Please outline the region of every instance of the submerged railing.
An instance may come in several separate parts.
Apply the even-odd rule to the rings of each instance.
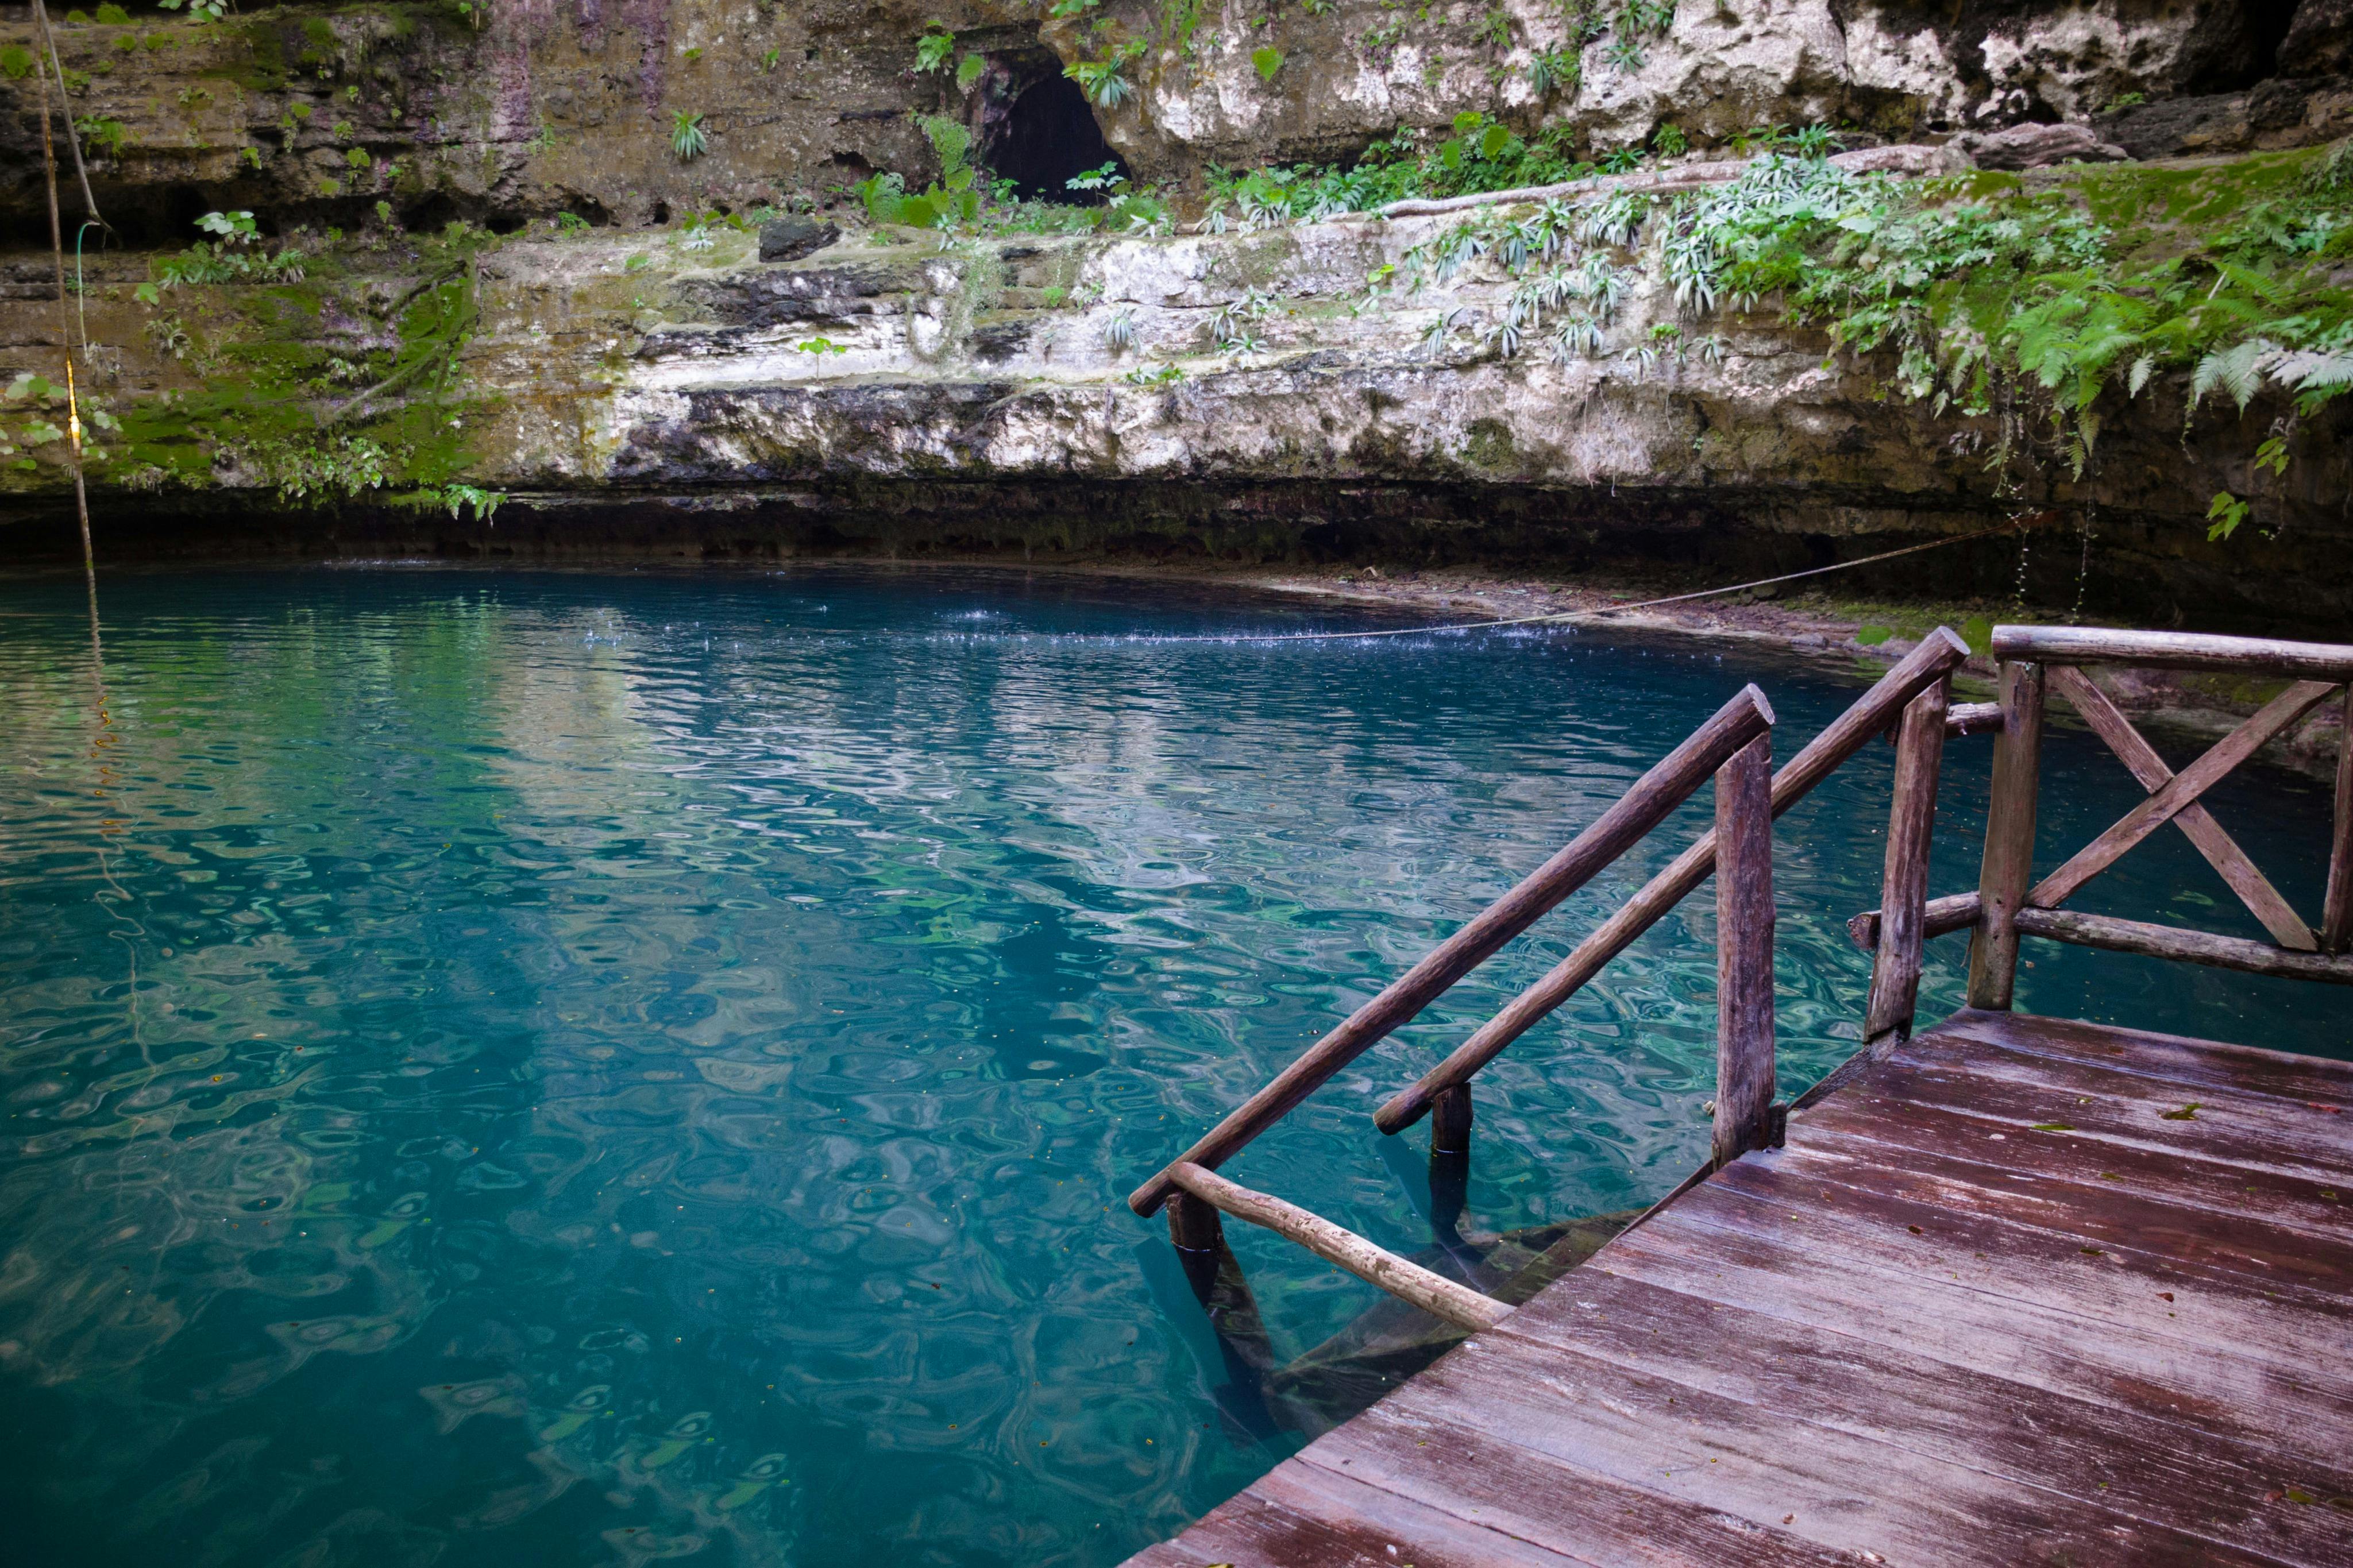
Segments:
[[[1217,1175],[1215,1171],[1363,1052],[1400,1026],[1649,834],[1712,775],[1716,823],[1542,977],[1374,1116],[1388,1134],[1431,1116],[1433,1159],[1467,1151],[1473,1117],[1469,1086],[1475,1075],[1713,874],[1718,906],[1718,1059],[1710,1157],[1667,1201],[1749,1150],[1778,1146],[1788,1113],[1820,1100],[1911,1037],[1927,940],[1973,929],[1968,997],[1972,1008],[2010,1007],[2021,934],[2265,973],[2353,983],[2353,647],[2181,635],[2029,626],[1995,627],[2000,700],[1953,705],[1949,679],[1969,652],[1960,637],[1941,626],[1769,779],[1771,707],[1754,686],[1745,689],[1549,860],[1315,1044],[1129,1198],[1140,1216],[1167,1205],[1172,1241],[1197,1257],[1222,1248],[1221,1214],[1270,1228],[1404,1300],[1469,1329],[1493,1326],[1511,1307],[1406,1260],[1315,1215]],[[1771,823],[1880,733],[1892,733],[1896,751],[1880,906],[1848,922],[1855,940],[1874,953],[1860,1050],[1788,1107],[1775,1099]],[[2340,691],[2346,703],[2322,922],[2309,928],[2197,800],[2220,779]],[[2168,821],[2180,827],[2275,940],[2269,943],[2059,910],[2065,900]],[[2189,767],[2175,774],[2078,666],[2094,661],[2301,679]],[[2149,792],[2147,800],[2031,888],[2044,692],[2054,685]],[[1979,890],[1931,900],[1926,887],[1945,742],[1949,735],[1994,734],[1993,774]]]
[[[1647,836],[1711,776],[1715,785],[1716,823],[1556,966],[1420,1080],[1382,1106],[1376,1121],[1392,1133],[1433,1112],[1432,1154],[1466,1149],[1472,1118],[1469,1081],[1514,1040],[1566,1001],[1711,874],[1716,875],[1718,912],[1718,1077],[1708,1169],[1778,1141],[1786,1108],[1775,1100],[1770,824],[1873,739],[1922,702],[1940,745],[1947,721],[1948,675],[1968,654],[1960,637],[1940,626],[1776,774],[1770,771],[1771,706],[1755,687],[1746,688],[1550,859],[1320,1040],[1129,1198],[1140,1216],[1167,1205],[1172,1241],[1186,1253],[1214,1253],[1222,1246],[1221,1213],[1266,1226],[1404,1299],[1465,1326],[1482,1327],[1510,1309],[1385,1250],[1308,1212],[1219,1176],[1214,1172],[1357,1057],[1401,1026]],[[1933,766],[1926,786],[1933,809]]]

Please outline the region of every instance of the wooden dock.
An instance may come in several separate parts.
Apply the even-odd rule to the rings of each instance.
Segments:
[[[1171,1240],[1206,1308],[1247,1298],[1221,1226],[1228,1216],[1273,1230],[1472,1337],[1134,1568],[1449,1568],[1565,1563],[2353,1563],[2353,1064],[2013,1013],[2021,937],[2353,986],[2353,647],[2073,627],[2000,626],[2000,702],[1950,702],[1966,643],[1939,627],[1776,771],[1771,704],[1753,686],[1734,698],[1559,851],[1304,1052],[1130,1196],[1138,1215],[1166,1210]],[[1458,1194],[1472,1143],[1474,1077],[1703,883],[1715,883],[1719,1050],[1709,1159],[1662,1204],[1538,1293],[1447,1278],[1217,1168],[1641,839],[1712,775],[1716,821],[1556,964],[1372,1116],[1391,1135],[1429,1118],[1432,1167]],[[1772,820],[1882,734],[1895,745],[1881,903],[1848,925],[1874,958],[1855,1055],[1791,1102],[1777,1099]],[[2199,801],[2215,783],[2326,704],[2342,714],[2334,816],[2317,924],[2309,924]],[[2180,831],[2272,938],[2267,942],[2062,908],[2116,859],[2168,826]],[[2147,797],[2038,881],[2039,758],[2047,694],[2056,692],[2108,745]],[[2285,689],[2177,773],[2083,666],[2224,670]],[[1990,733],[1993,770],[1978,889],[1931,898],[1927,880],[1945,741]],[[1914,1034],[1925,942],[1969,931],[1968,1009]]]
[[[1323,1436],[1178,1538],[1131,1559],[1132,1568],[1472,1568],[1520,1563],[2353,1563],[2353,1065],[2029,1016],[1966,1011],[1916,1037],[1789,1121],[1785,1148],[1746,1152],[1361,1415]]]

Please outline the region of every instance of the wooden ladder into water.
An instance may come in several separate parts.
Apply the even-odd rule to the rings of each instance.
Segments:
[[[2021,936],[2344,985],[2353,971],[2353,647],[2156,633],[2002,626],[1998,703],[1953,705],[1949,679],[1968,648],[1941,626],[1768,781],[1771,708],[1753,686],[1735,698],[1560,852],[1311,1048],[1130,1198],[1140,1215],[1167,1205],[1172,1240],[1193,1261],[1225,1254],[1220,1215],[1262,1226],[1475,1335],[1468,1344],[1139,1564],[1551,1562],[1602,1556],[1667,1562],[1871,1560],[1871,1542],[1915,1561],[2353,1562],[2353,1065],[2010,1014]],[[1544,976],[1374,1117],[1387,1133],[1432,1116],[1432,1157],[1468,1149],[1472,1077],[1713,873],[1718,884],[1718,1079],[1710,1154],[1698,1171],[1583,1267],[1515,1310],[1283,1201],[1223,1178],[1215,1169],[1649,833],[1713,774],[1716,824]],[[1893,731],[1896,751],[1881,904],[1848,924],[1874,959],[1861,1049],[1790,1105],[1775,1099],[1770,822],[1879,733]],[[2328,702],[2345,712],[2320,921],[2310,926],[2199,802],[2235,767]],[[2184,833],[2271,936],[2265,942],[2063,910],[2071,895],[2168,821]],[[2054,687],[2148,792],[2144,802],[2040,880],[2032,871],[2044,696]],[[2259,712],[2176,773],[2081,669],[2087,663],[2230,672],[2289,684]],[[1978,889],[1932,899],[1927,862],[1947,737],[1993,734],[1993,779]],[[1968,1008],[1913,1037],[1926,941],[1969,930]],[[1786,1444],[1760,1438],[1723,1400],[1762,1400],[1791,1426]],[[2072,1254],[2177,1288],[2128,1294]],[[1826,1479],[1806,1456],[1841,1449],[1877,1465]],[[1547,1487],[1542,1504],[1498,1479],[1514,1464]],[[2130,1466],[2180,1484],[2110,1482]]]

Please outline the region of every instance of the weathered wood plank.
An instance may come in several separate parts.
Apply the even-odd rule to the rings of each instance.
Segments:
[[[1447,989],[1607,867],[1661,822],[1728,757],[1771,727],[1775,716],[1760,690],[1751,684],[1736,696],[1554,856],[1314,1045],[1178,1158],[1212,1170],[1294,1108],[1349,1061],[1413,1017]],[[1150,1216],[1176,1188],[1166,1167],[1132,1194],[1129,1205],[1140,1215]]]
[[[1781,1565],[1852,1563],[1852,1558],[1798,1538],[1770,1520],[1752,1521],[1664,1495],[1491,1436],[1474,1407],[1401,1415],[1385,1403],[1302,1451],[1300,1461],[1335,1469],[1407,1498],[1496,1529],[1577,1561],[1631,1568],[1717,1568],[1727,1563]]]
[[[2052,910],[2274,739],[2326,700],[2336,689],[2329,683],[2307,681],[2294,685],[2223,738],[2028,892],[2027,904]]]
[[[2353,1235],[2327,1237],[2242,1215],[2229,1218],[2114,1181],[2068,1182],[1841,1133],[1810,1127],[1800,1145],[1791,1145],[1774,1163],[1778,1173],[1793,1181],[1830,1184],[2031,1230],[2072,1247],[2095,1244],[2108,1250],[2144,1254],[2168,1266],[2266,1289],[2295,1288],[2299,1300],[2334,1312],[2353,1298]],[[2017,1141],[2029,1148],[2068,1139],[2065,1133],[2047,1133]]]
[[[1542,1299],[1509,1331],[1772,1411],[2000,1477],[2022,1490],[2052,1490],[2179,1533],[2318,1564],[2353,1561],[2353,1514],[2284,1501],[2283,1479],[2317,1496],[2353,1495],[2353,1468],[2308,1463],[2284,1468],[2272,1450],[2136,1412],[2068,1398],[1887,1346],[1786,1321],[1620,1277],[1595,1274]]]
[[[1717,912],[1717,1050],[1712,1152],[1719,1165],[1773,1141],[1770,1110],[1775,1092],[1774,937],[1769,739],[1760,736],[1718,769],[1715,784]]]
[[[1205,1568],[1213,1563],[1235,1568],[1557,1568],[1572,1559],[1372,1486],[1293,1458],[1212,1512],[1177,1539],[1129,1560],[1128,1568]]]
[[[2315,933],[2201,804],[2191,804],[2174,816],[2173,821],[2279,944],[2306,952],[2316,950]],[[2172,771],[2105,693],[2077,668],[2058,666],[2049,671],[2049,680],[2119,758],[2145,790],[2154,793],[2172,780]]]
[[[2011,1005],[2018,954],[2014,914],[2024,901],[2034,854],[2045,684],[2042,666],[2011,661],[2001,665],[2002,730],[1996,739],[1980,876],[1978,921],[1970,945],[1967,996],[1970,1006],[2005,1011]]]
[[[1926,689],[1906,708],[1899,734],[1883,877],[1883,897],[1872,981],[1865,1009],[1864,1044],[1876,1053],[1894,1037],[1908,1037],[1912,1030],[1926,937],[1927,879],[1949,694],[1948,679]]]
[[[1950,1037],[2020,1054],[2047,1058],[2186,1085],[2221,1087],[2303,1102],[2317,1101],[2343,1106],[2353,1114],[2353,1062],[2051,1017],[1964,1009],[1949,1016],[1918,1038],[1919,1048],[1927,1049],[1934,1040]]]
[[[1997,658],[2070,664],[2113,663],[2160,668],[2214,669],[2339,681],[2353,679],[2353,647],[2272,639],[2090,627],[2003,625],[1993,627],[1990,645]]]
[[[2239,1165],[2183,1159],[2175,1152],[2065,1136],[1987,1138],[1985,1124],[1928,1106],[1860,1095],[1836,1098],[1791,1120],[1810,1149],[1848,1149],[1889,1166],[1908,1163],[1925,1170],[1979,1171],[1984,1181],[2045,1182],[2158,1196],[2213,1217],[2217,1224],[2250,1221],[2333,1242],[2353,1235],[2353,1191],[2321,1180],[2251,1171]]]
[[[2030,908],[2018,912],[2015,927],[2023,934],[2073,944],[2273,976],[2353,985],[2353,955],[2330,956],[2313,952],[2296,952],[2230,936],[2068,910]]]
[[[1420,1120],[1440,1090],[1467,1081],[1519,1037],[1566,1001],[1710,874],[1715,858],[1715,836],[1711,829],[1651,880],[1555,967],[1510,1003],[1437,1066],[1380,1107],[1373,1120],[1383,1132],[1395,1134]],[[1948,628],[1938,626],[1860,699],[1778,771],[1772,782],[1772,815],[1779,816],[1893,721],[1923,687],[1944,677],[1968,657],[1967,643]]]
[[[2126,1324],[2105,1325],[2079,1313],[1977,1290],[1932,1269],[1885,1270],[1824,1258],[1801,1241],[1768,1233],[1686,1224],[1668,1225],[1662,1220],[1620,1237],[1587,1267],[1865,1341],[1900,1347],[1918,1355],[2067,1396],[2181,1422],[2326,1467],[2340,1463],[2347,1409],[2258,1367]]]
[[[2262,1393],[2259,1403],[2318,1420],[2341,1419],[2353,1409],[2353,1365],[2345,1364],[2342,1317],[2316,1308],[2310,1300],[2271,1296],[2237,1276],[2204,1275],[2139,1253],[2103,1248],[2088,1254],[2076,1242],[1899,1199],[1764,1171],[1761,1156],[1728,1172],[1677,1205],[1677,1233],[1767,1238],[1806,1248],[1841,1271],[1874,1279],[1937,1279],[1969,1292],[1980,1304],[2051,1312],[2073,1321],[2077,1337],[2133,1332],[2148,1347],[2204,1368],[2215,1387],[2226,1382]],[[1636,1236],[1662,1229],[1663,1219]]]
[[[1906,1563],[2047,1561],[2060,1542],[2100,1542],[2111,1557],[2147,1563],[2263,1562],[2212,1541],[2199,1541],[2052,1491],[2030,1491],[1967,1466],[1942,1462],[1892,1444],[1800,1420],[1799,1411],[1765,1408],[1662,1376],[1636,1372],[1577,1349],[1528,1340],[1504,1330],[1464,1345],[1383,1401],[1384,1416],[1402,1422],[1472,1420],[1493,1439],[1694,1505],[1756,1521],[1787,1521],[1778,1528],[1821,1545]]]
[[[1514,1309],[1422,1268],[1317,1215],[1281,1199],[1250,1189],[1187,1161],[1171,1167],[1171,1176],[1181,1191],[1234,1216],[1271,1230],[1382,1289],[1449,1321],[1474,1331],[1493,1327]]]
[[[2084,1139],[2129,1144],[2171,1155],[2331,1182],[2353,1182],[2353,1154],[2346,1144],[2345,1114],[2315,1109],[2309,1104],[2215,1087],[2184,1091],[2168,1083],[2124,1074],[2108,1075],[2059,1058],[2009,1053],[1938,1058],[1901,1056],[1883,1064],[1862,1093],[1911,1101],[1975,1121],[1987,1133],[2012,1136],[2037,1125],[2063,1120]]]

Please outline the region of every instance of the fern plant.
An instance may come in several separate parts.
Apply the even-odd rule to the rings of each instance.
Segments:
[[[673,153],[682,162],[690,162],[704,153],[708,147],[708,136],[703,124],[704,115],[681,110],[674,112],[670,142]]]
[[[1132,41],[1109,51],[1103,59],[1095,61],[1078,60],[1066,66],[1064,75],[1078,82],[1083,93],[1093,105],[1111,111],[1119,109],[1136,96],[1137,89],[1124,74],[1127,64],[1145,52],[1144,43]]]

